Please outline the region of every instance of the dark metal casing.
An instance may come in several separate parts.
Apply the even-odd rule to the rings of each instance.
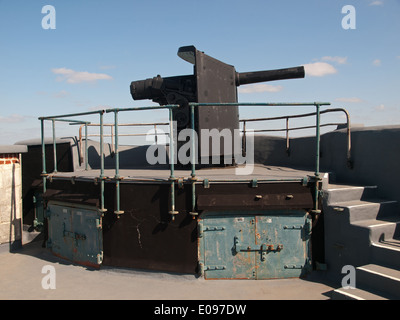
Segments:
[[[224,63],[198,50],[193,46],[179,47],[178,56],[194,65],[194,74],[162,78],[159,74],[153,78],[131,82],[130,89],[133,100],[150,99],[162,105],[171,104],[179,104],[180,108],[174,109],[174,119],[177,123],[178,133],[185,128],[190,128],[190,102],[201,103],[238,103],[237,87],[241,85],[269,81],[299,78],[304,78],[304,67],[299,67],[282,69],[240,73],[236,72],[234,66]],[[204,159],[203,154],[212,157],[223,157],[227,159],[235,156],[233,146],[234,130],[239,128],[239,114],[237,106],[218,106],[209,105],[196,107],[195,112],[195,128],[198,135],[199,148],[197,154]],[[232,148],[225,149],[221,142],[220,148],[212,150],[213,140],[207,136],[209,149],[202,150],[201,130],[211,130],[216,128],[220,133],[223,129],[231,131]],[[185,142],[177,143],[179,148]]]

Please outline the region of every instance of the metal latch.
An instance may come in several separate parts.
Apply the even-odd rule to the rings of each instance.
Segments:
[[[65,222],[64,224],[63,237],[67,237],[71,238],[75,240],[86,240],[86,235],[84,234],[80,234],[78,233],[65,230]]]
[[[76,240],[86,240],[86,236],[85,234],[81,234],[73,232],[67,231],[64,230],[63,235],[64,237],[68,237],[73,239]]]
[[[253,247],[239,244],[239,239],[236,235],[234,238],[234,250],[236,253],[243,252],[254,251],[258,251],[262,253],[273,252],[278,252],[282,250],[283,248],[283,244],[278,244],[275,248],[273,244],[261,244],[263,245]],[[262,255],[262,259],[263,261],[263,257]]]

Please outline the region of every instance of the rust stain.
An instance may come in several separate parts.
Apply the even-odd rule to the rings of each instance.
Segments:
[[[98,264],[92,263],[88,261],[86,261],[72,260],[65,257],[60,254],[53,252],[52,252],[54,256],[58,257],[65,260],[70,261],[72,263],[84,266],[91,267],[96,269],[100,269],[100,265]]]

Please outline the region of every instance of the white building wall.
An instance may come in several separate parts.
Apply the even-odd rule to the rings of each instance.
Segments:
[[[22,190],[21,163],[19,154],[1,154],[0,157],[0,244],[8,243],[13,244],[16,242],[21,242],[22,236]]]

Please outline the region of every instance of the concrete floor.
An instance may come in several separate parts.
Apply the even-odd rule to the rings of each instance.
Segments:
[[[18,251],[11,253],[4,246],[0,251],[0,299],[4,300],[11,299],[23,300],[28,299],[35,299],[78,300],[82,299],[107,300],[122,299],[137,300],[323,300],[330,299],[330,292],[334,289],[325,282],[322,274],[314,271],[307,279],[251,280],[206,280],[189,275],[181,275],[133,270],[122,270],[104,266],[99,270],[91,270],[56,257],[47,249],[41,247],[41,241],[36,241],[28,244]],[[41,280],[49,274],[42,272],[42,268],[47,265],[54,266],[56,289],[43,289]]]

